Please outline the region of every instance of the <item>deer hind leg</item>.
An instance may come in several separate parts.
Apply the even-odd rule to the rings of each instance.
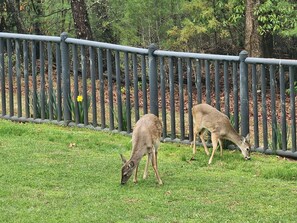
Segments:
[[[192,147],[193,151],[193,155],[192,160],[194,156],[195,155],[197,150],[196,149],[196,139],[198,132],[196,128],[194,128],[194,133],[193,138],[194,136],[193,141],[193,149]]]
[[[211,156],[209,160],[208,164],[211,164],[212,162],[213,157],[215,153],[218,143],[219,140],[217,135],[214,133],[212,133],[211,138],[213,146],[213,148]]]
[[[150,162],[152,158],[152,153],[148,153],[147,161],[145,167],[144,174],[143,175],[143,179],[146,179],[148,175],[148,167]]]
[[[199,132],[199,136],[203,145],[205,152],[209,157],[209,153],[210,154],[205,142],[203,135],[204,135],[205,129],[204,129]]]
[[[223,144],[221,139],[218,139],[220,148],[220,155],[223,156],[223,147],[222,146]]]
[[[157,151],[153,145],[152,154],[152,165],[155,172],[155,174],[159,184],[161,185],[163,184],[161,179],[160,178],[158,171],[157,160]]]

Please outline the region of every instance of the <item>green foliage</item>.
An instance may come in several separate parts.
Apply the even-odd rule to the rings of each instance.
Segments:
[[[297,81],[295,81],[294,83],[294,87],[293,90],[294,88],[293,92],[297,93]],[[290,94],[291,91],[290,88],[286,90],[286,93]]]
[[[122,106],[122,131],[127,131],[127,126],[128,122],[127,117],[127,111],[128,113],[127,107],[125,103],[123,103]],[[119,119],[118,112],[114,110],[113,113],[117,122],[119,123]]]
[[[53,120],[57,119],[58,115],[57,95],[57,92],[54,90],[50,96],[51,98],[51,100],[50,100],[48,92],[45,91],[44,94],[44,111],[45,119],[49,119],[50,117],[50,107],[52,108],[53,116]],[[36,103],[34,103],[34,94],[31,90],[29,93],[29,103],[31,108],[31,112],[33,112],[36,107],[36,118],[41,118],[42,114],[42,104],[41,91],[39,91],[35,92],[35,95]]]
[[[184,2],[182,9],[183,19],[180,26],[175,26],[167,32],[171,40],[171,44],[174,48],[182,46],[185,50],[189,50],[189,47],[196,51],[201,50],[201,40],[205,39],[206,42],[211,36],[214,45],[221,40],[226,39],[231,39],[233,45],[239,45],[243,36],[236,35],[239,29],[243,29],[244,19],[243,15],[245,9],[244,5],[246,3],[242,0],[220,0],[215,2],[204,0],[193,0],[195,1]],[[215,48],[216,46],[210,46]]]
[[[296,33],[297,25],[297,18],[296,1],[295,3],[285,0],[267,0],[260,4],[254,14],[257,15],[259,23],[259,28],[258,30],[261,35],[268,33],[273,34],[280,34],[286,36],[293,36],[293,35],[297,36],[297,31]]]
[[[273,128],[273,134],[275,134],[275,141],[276,141],[275,143],[271,142],[269,143],[270,147],[273,150],[271,151],[277,152],[275,151],[279,149],[281,150],[283,149],[282,138],[285,133],[282,130],[280,126],[282,125],[274,125]],[[285,136],[287,141],[288,141],[290,136],[289,128],[288,125],[286,130],[287,135]]]

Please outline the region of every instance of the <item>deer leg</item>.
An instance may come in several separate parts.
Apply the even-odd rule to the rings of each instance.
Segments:
[[[196,153],[196,141],[197,133],[195,129],[194,128],[194,133],[193,138],[194,136],[193,143],[193,157]]]
[[[221,139],[218,139],[220,147],[220,155],[223,156],[223,149],[222,144],[223,144]]]
[[[153,146],[152,155],[152,165],[155,172],[155,174],[157,178],[159,184],[161,185],[163,184],[161,179],[160,178],[158,171],[157,160],[157,153],[154,147]]]
[[[216,134],[212,133],[211,139],[212,141],[213,146],[213,150],[210,158],[208,164],[211,164],[212,160],[216,150],[218,143],[218,136],[217,138]]]
[[[145,167],[143,178],[144,179],[146,179],[148,175],[148,166],[150,162],[152,155],[152,153],[148,153],[147,161]]]
[[[206,145],[204,138],[203,139],[204,130],[202,130],[199,134],[201,141],[204,147],[204,149],[207,155],[209,156],[209,151]]]
[[[135,171],[133,181],[135,183],[137,183],[137,178],[138,168],[139,164],[137,164],[135,168]]]

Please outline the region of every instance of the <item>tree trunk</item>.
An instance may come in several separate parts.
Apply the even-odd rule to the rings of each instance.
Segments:
[[[254,14],[255,8],[260,4],[260,0],[246,0],[245,24],[245,48],[248,52],[250,57],[263,57],[262,44],[262,38],[258,32],[258,24],[256,16]],[[257,80],[258,78],[257,84],[258,82],[257,88],[260,89],[261,84],[260,69],[259,65],[257,68],[257,75],[258,73]],[[248,71],[249,77],[248,79],[250,87],[252,84],[252,76],[251,69],[249,69]]]
[[[91,40],[93,39],[92,34],[92,32],[88,16],[87,7],[85,1],[86,0],[71,0],[71,7],[73,16],[74,24],[76,32],[77,38],[89,40]]]
[[[250,57],[262,57],[263,55],[262,49],[261,45],[262,45],[261,41],[261,37],[258,32],[257,27],[258,29],[258,24],[256,16],[254,14],[254,9],[260,4],[260,0],[246,0],[245,25],[245,48],[248,52]]]
[[[15,2],[14,0],[5,0],[6,5],[8,14],[11,19],[13,22],[14,23],[13,26],[16,26],[18,34],[19,33],[25,33],[24,25],[21,18],[19,8],[19,2]]]
[[[263,36],[263,56],[267,58],[273,58],[274,56],[274,46],[273,37],[271,33],[268,33]]]

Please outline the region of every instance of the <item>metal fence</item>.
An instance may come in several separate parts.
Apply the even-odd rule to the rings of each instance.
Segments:
[[[191,112],[193,105],[204,102],[212,105],[229,116],[236,130],[243,135],[250,133],[255,150],[269,154],[273,153],[285,156],[297,158],[296,148],[296,74],[297,60],[289,60],[254,58],[249,57],[247,52],[243,51],[237,56],[229,56],[165,51],[159,50],[153,44],[146,49],[123,46],[99,42],[69,38],[66,33],[62,33],[60,37],[0,33],[0,117],[11,120],[36,122],[40,123],[47,122],[130,134],[134,124],[142,114],[150,112],[158,115],[163,123],[163,140],[185,143],[190,143],[193,139],[193,122]]]

